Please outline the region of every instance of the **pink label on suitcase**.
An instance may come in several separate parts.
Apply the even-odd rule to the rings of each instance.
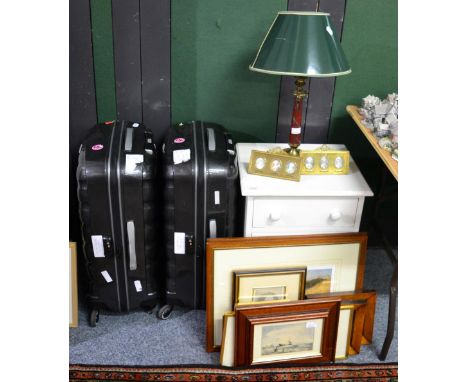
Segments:
[[[103,149],[104,146],[101,144],[96,144],[92,146],[92,150],[94,151],[98,151]]]
[[[180,137],[175,139],[174,138],[174,143],[181,143],[185,142],[185,138]]]

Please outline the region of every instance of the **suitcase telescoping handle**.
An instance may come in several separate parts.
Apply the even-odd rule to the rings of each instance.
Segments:
[[[131,221],[127,221],[127,228],[128,242],[129,262],[129,266],[130,270],[136,270],[137,268],[137,262],[135,244],[135,227],[134,222],[132,219]]]

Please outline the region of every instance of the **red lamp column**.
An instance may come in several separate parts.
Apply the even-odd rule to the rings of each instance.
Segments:
[[[299,147],[301,142],[302,128],[302,121],[303,99],[307,96],[307,92],[303,88],[305,81],[305,77],[297,77],[295,81],[296,88],[293,94],[295,98],[294,97],[294,102],[291,123],[291,128],[289,138],[289,149],[286,150],[290,155],[299,156]]]

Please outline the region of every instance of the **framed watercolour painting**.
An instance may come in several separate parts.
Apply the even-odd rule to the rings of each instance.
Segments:
[[[335,292],[353,291],[362,288],[364,271],[367,237],[366,233],[347,233],[320,235],[263,237],[225,238],[208,239],[206,257],[206,323],[207,327],[206,348],[208,352],[219,351],[222,334],[222,322],[224,313],[232,310],[232,303],[237,299],[234,279],[236,272],[255,269],[259,270],[301,268],[306,269],[305,289],[309,280],[309,289],[316,286],[312,294],[324,290]],[[284,284],[273,283],[265,286],[271,289],[268,292],[270,300],[275,299],[279,300],[285,298]],[[262,298],[264,291],[260,289],[254,292],[257,300]],[[251,289],[247,294],[252,301],[253,293]]]
[[[272,269],[250,270],[234,271],[234,304],[252,304],[299,300],[304,299],[304,283],[306,271],[305,266],[300,268],[280,269]]]
[[[341,300],[334,298],[318,299],[264,305],[252,305],[236,306],[235,311],[235,347],[234,366],[240,366],[292,362],[296,363],[305,362],[309,363],[334,361],[338,320]]]
[[[77,247],[76,242],[69,242],[69,327],[78,327],[78,290],[77,281]]]

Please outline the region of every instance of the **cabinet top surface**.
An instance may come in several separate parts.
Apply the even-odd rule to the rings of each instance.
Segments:
[[[258,150],[265,151],[274,147],[278,147],[287,148],[288,144],[270,143],[239,143],[236,145],[237,153],[242,195],[245,196],[358,196],[373,196],[373,193],[359,170],[351,156],[350,163],[349,173],[345,175],[302,175],[300,182],[272,178],[268,177],[249,174],[247,171],[251,150]],[[322,144],[301,144],[300,148],[304,150],[313,150],[319,148]],[[346,149],[345,145],[335,145],[329,144],[330,149]]]

